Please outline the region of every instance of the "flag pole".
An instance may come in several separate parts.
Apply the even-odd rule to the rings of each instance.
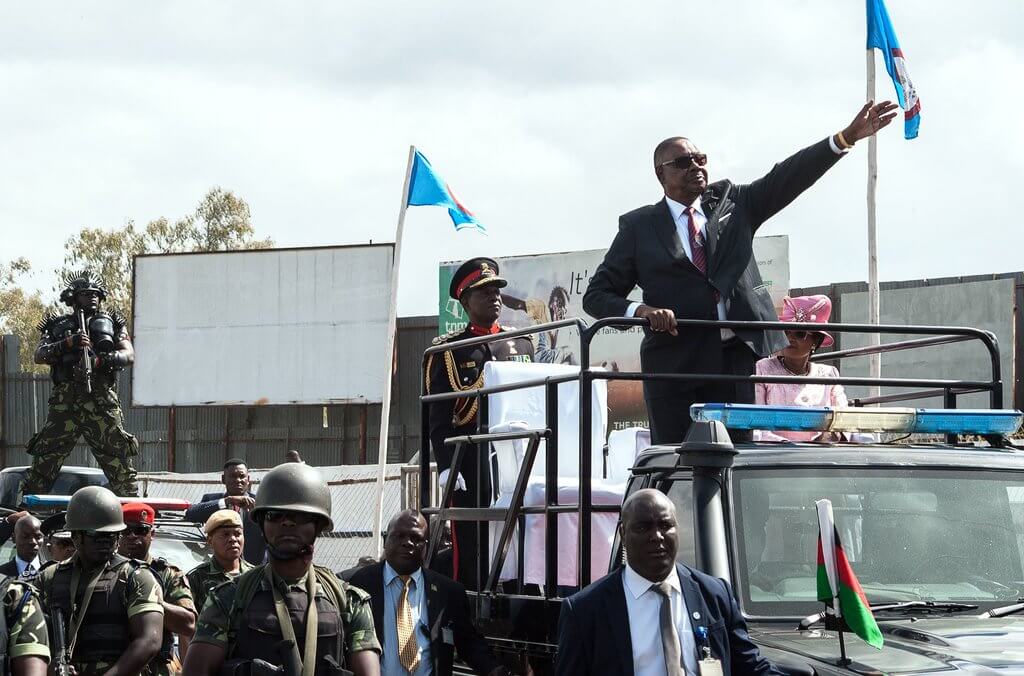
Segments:
[[[851,664],[851,660],[847,657],[843,629],[843,620],[841,616],[837,618],[837,628],[840,650],[840,657],[837,663],[838,666],[847,666]],[[838,596],[836,601],[838,604]]]
[[[410,145],[400,208],[396,231],[391,280],[391,292],[385,353],[386,367],[381,410],[376,483],[376,495],[375,518],[373,529],[373,545],[377,559],[382,555],[383,545],[381,536],[383,529],[383,498],[387,458],[392,387],[394,375],[394,358],[397,327],[397,296],[404,224],[407,207],[411,176],[415,157],[415,146]]]
[[[878,276],[876,226],[877,146],[877,134],[868,137],[867,221],[868,231],[868,304],[869,312],[868,323],[875,325],[880,324],[880,297]],[[873,48],[868,48],[866,55],[866,72],[867,86],[866,97],[868,101],[873,101],[875,96],[875,56]],[[869,377],[874,378],[881,378],[881,355],[876,353],[869,356]],[[869,345],[876,346],[880,344],[880,334],[869,334]],[[880,396],[880,386],[871,386],[870,396]]]

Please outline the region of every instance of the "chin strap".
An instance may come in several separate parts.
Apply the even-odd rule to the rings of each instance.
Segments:
[[[292,560],[301,558],[312,559],[314,551],[313,545],[304,546],[294,553],[290,552],[284,552],[268,543],[266,547],[270,557],[276,560],[283,561]]]

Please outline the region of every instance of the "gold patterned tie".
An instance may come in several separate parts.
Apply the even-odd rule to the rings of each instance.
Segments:
[[[411,576],[404,575],[400,577],[404,585],[396,611],[396,625],[397,629],[400,661],[407,672],[412,673],[418,668],[420,660],[415,632],[415,625],[411,608],[408,597],[410,588],[413,581]]]

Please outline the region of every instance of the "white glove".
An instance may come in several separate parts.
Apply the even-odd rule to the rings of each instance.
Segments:
[[[447,483],[450,472],[450,469],[445,469],[440,474],[438,479],[440,490],[444,490]],[[463,477],[460,472],[456,477],[455,490],[467,491],[467,487]]]

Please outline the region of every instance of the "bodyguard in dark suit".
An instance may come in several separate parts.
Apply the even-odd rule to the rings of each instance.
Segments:
[[[215,512],[221,509],[233,509],[241,514],[244,533],[244,545],[243,558],[254,566],[264,563],[266,552],[266,545],[260,527],[248,517],[255,504],[255,495],[249,491],[250,481],[248,470],[243,460],[236,458],[231,458],[223,466],[222,481],[225,487],[225,492],[210,493],[204,494],[199,502],[191,506],[185,513],[185,520],[205,525],[208,518]]]
[[[15,557],[9,561],[0,566],[0,577],[5,576],[31,581],[35,579],[43,565],[39,555],[43,539],[41,523],[36,517],[26,514],[18,519],[13,528],[14,533]]]
[[[381,676],[446,676],[452,674],[455,653],[478,674],[498,676],[509,673],[493,656],[471,621],[465,587],[454,580],[422,567],[427,541],[427,522],[417,510],[406,510],[396,515],[388,526],[385,544],[385,561],[359,568],[351,574],[350,583],[370,594],[375,631],[382,647]]]
[[[665,198],[655,204],[642,207],[619,217],[619,231],[584,294],[583,307],[593,317],[635,316],[650,320],[641,348],[642,372],[751,375],[755,361],[781,349],[787,344],[782,332],[698,330],[688,328],[676,330],[675,318],[778,321],[769,292],[762,280],[752,253],[752,239],[760,226],[818,180],[857,141],[872,135],[894,118],[895,103],[867,103],[845,130],[804,149],[775,166],[767,175],[747,185],[738,185],[726,180],[708,184],[707,158],[688,138],[672,137],[659,144],[654,153],[655,173],[664,190]],[[681,442],[690,424],[689,405],[699,401],[754,403],[752,384],[644,382],[653,443]],[[626,296],[638,285],[643,289],[643,303],[630,303]]]
[[[675,562],[678,545],[674,504],[663,493],[646,488],[629,497],[622,506],[620,532],[629,563],[563,601],[559,622],[557,673],[564,676],[680,676],[699,673],[698,661],[707,655],[720,662],[723,674],[767,676],[780,673],[762,656],[747,634],[746,625],[728,583]]]

